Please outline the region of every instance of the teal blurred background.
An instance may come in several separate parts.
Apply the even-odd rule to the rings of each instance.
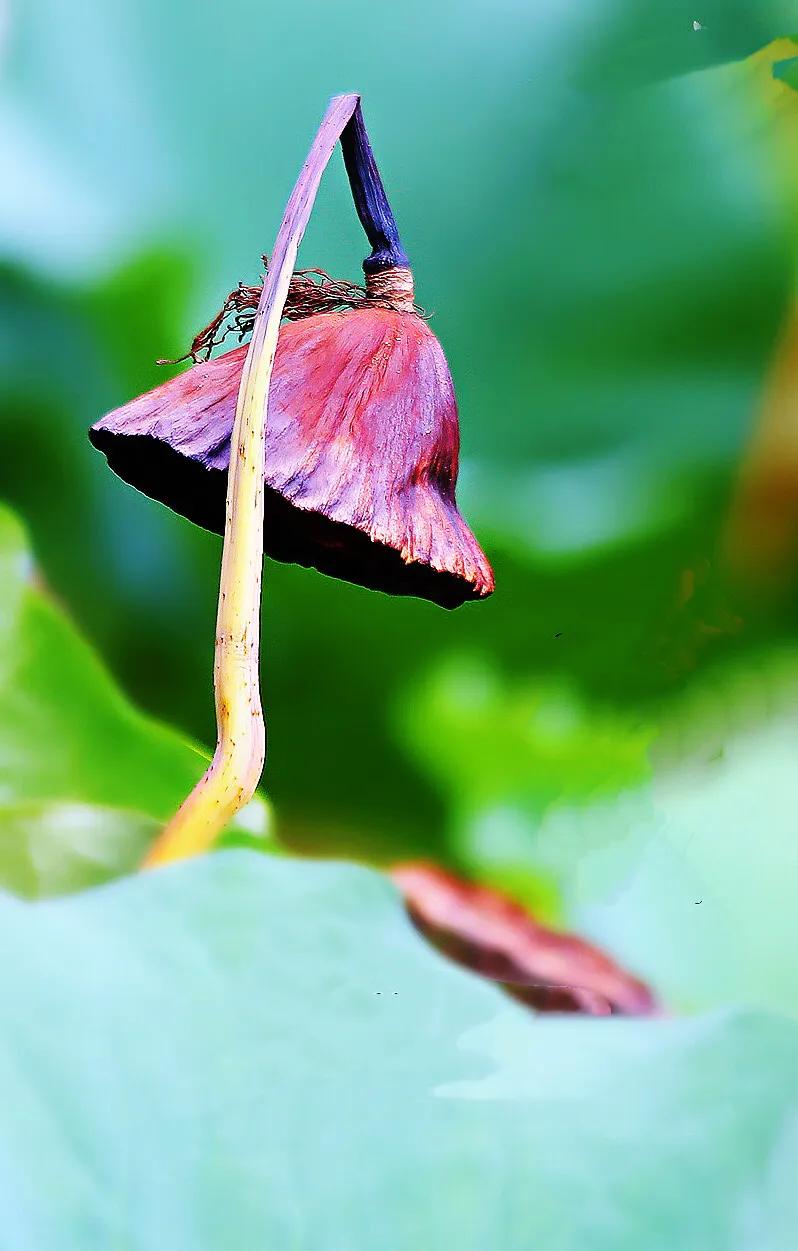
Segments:
[[[154,360],[179,355],[238,279],[253,282],[328,96],[357,89],[415,274],[418,294],[447,353],[459,396],[463,450],[460,503],[497,570],[495,597],[450,614],[424,602],[391,600],[305,570],[269,564],[265,579],[263,676],[270,745],[264,782],[282,839],[294,848],[384,862],[425,855],[510,889],[544,916],[589,933],[653,983],[671,1005],[687,1008],[739,999],[796,1010],[794,871],[798,573],[798,363],[793,363],[798,122],[792,4],[627,0],[407,0],[395,8],[362,2],[87,0],[79,5],[7,3],[0,44],[0,495],[27,527],[45,593],[71,617],[135,705],[208,747],[213,744],[212,653],[220,542],[121,484],[88,445],[85,429],[104,412],[169,376]],[[339,160],[331,163],[300,260],[357,281],[366,250]],[[114,804],[114,795],[83,794],[90,749],[59,776],[57,798]],[[47,645],[37,700],[62,700],[63,666]],[[117,801],[150,821],[163,818],[145,769],[140,791]],[[30,721],[31,751],[58,752],[52,720]],[[34,696],[0,705],[8,744]],[[122,776],[130,746],[115,730],[102,744]],[[78,685],[70,692],[68,738],[87,712]]]

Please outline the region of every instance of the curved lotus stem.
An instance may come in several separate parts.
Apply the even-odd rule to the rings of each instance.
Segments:
[[[157,839],[143,863],[150,867],[198,854],[210,848],[226,824],[253,796],[263,770],[266,738],[259,687],[259,649],[264,497],[264,439],[268,394],[282,313],[298,252],[324,170],[342,132],[360,102],[358,94],[336,96],[329,105],[288,202],[271,257],[267,276],[259,301],[240,386],[232,436],[216,637],[214,677],[218,743],[208,770]]]

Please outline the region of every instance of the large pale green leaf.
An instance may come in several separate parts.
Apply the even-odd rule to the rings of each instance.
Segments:
[[[203,753],[176,733],[141,715],[129,704],[61,610],[39,584],[21,527],[10,513],[0,507],[0,883],[26,894],[53,893],[83,886],[133,868],[158,828],[174,811],[207,766]],[[236,824],[238,832],[267,833],[266,807],[257,799]]]
[[[536,1019],[436,956],[415,936],[387,885],[363,869],[292,862],[238,851],[52,903],[0,905],[0,941],[9,958],[0,973],[0,1222],[13,1251],[102,1251],[114,1245],[134,1251],[217,1251],[221,1248],[290,1247],[300,1251],[405,1251],[456,1245],[464,1251],[675,1251],[791,1251],[796,1219],[794,1176],[798,1161],[798,1028],[776,1018],[733,1012],[689,1021],[605,1022]]]

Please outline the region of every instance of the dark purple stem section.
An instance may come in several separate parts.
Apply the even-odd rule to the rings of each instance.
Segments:
[[[409,262],[400,240],[398,229],[376,163],[364,122],[360,104],[358,104],[341,137],[343,156],[357,213],[372,248],[371,255],[364,260],[363,269],[367,274],[399,266],[408,266]]]

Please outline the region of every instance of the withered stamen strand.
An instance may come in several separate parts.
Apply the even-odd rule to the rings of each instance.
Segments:
[[[396,311],[412,312],[426,320],[428,315],[423,308],[413,302],[412,274],[410,278],[409,299],[407,285],[403,276],[410,273],[409,268],[368,275],[365,288],[347,280],[333,278],[320,268],[302,268],[292,275],[282,317],[287,320],[295,321],[317,314],[359,308],[367,304]],[[241,342],[252,329],[262,287],[241,283],[228,294],[218,313],[194,338],[188,351],[182,356],[173,360],[160,360],[158,364],[175,364],[190,359],[195,363],[209,359],[214,349],[219,346],[233,333]],[[264,264],[268,275],[268,259],[264,257]]]

